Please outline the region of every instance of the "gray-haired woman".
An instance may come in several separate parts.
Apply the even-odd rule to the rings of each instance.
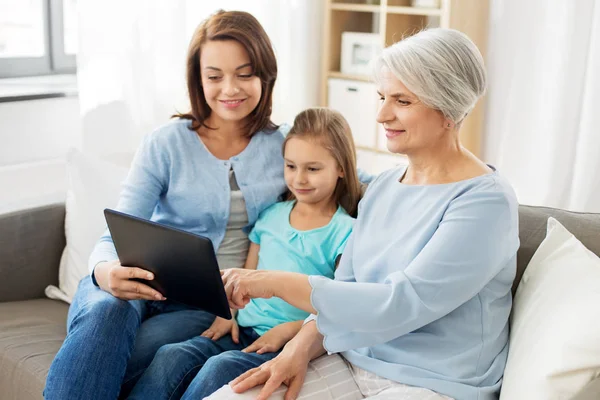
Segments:
[[[461,146],[459,132],[462,121],[485,90],[486,80],[482,57],[470,39],[460,32],[447,29],[432,29],[417,34],[386,49],[376,62],[374,73],[382,101],[377,118],[386,130],[388,150],[407,155],[410,164],[383,173],[369,187],[360,205],[355,229],[343,254],[334,279],[281,272],[229,270],[223,276],[231,306],[240,308],[256,297],[278,297],[313,314],[279,356],[257,369],[251,370],[214,394],[214,398],[266,398],[275,393],[275,397],[323,399],[439,399],[484,400],[497,398],[508,351],[508,320],[511,307],[511,289],[516,267],[516,253],[519,245],[517,202],[511,186],[494,170]],[[265,387],[246,391],[261,384]]]

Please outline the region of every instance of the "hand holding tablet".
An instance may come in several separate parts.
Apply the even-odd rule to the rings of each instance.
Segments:
[[[104,262],[98,263],[94,270],[94,276],[98,284],[101,288],[119,299],[128,300],[135,300],[137,299],[161,301],[167,299],[160,293],[148,285],[147,281],[154,279],[154,275],[150,272],[137,267],[130,267],[122,266],[118,260]]]
[[[223,318],[230,319],[231,315],[212,243],[209,238],[105,208],[104,213],[120,262],[121,266],[134,267],[148,271],[154,275],[154,280],[139,280],[159,292],[166,298],[205,310]],[[141,279],[135,276],[132,280]]]

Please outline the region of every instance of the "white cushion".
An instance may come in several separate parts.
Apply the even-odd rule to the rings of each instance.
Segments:
[[[590,251],[555,219],[549,217],[546,237],[537,250],[526,269],[515,296],[511,320],[510,346],[500,400],[534,400],[569,399],[588,382],[600,374],[600,259]]]
[[[104,208],[114,208],[117,204],[120,192],[121,184],[128,172],[128,168],[84,154],[73,148],[67,156],[67,186],[65,228],[66,246],[62,255],[59,270],[59,288],[52,286],[46,287],[46,295],[51,298],[65,301],[70,303],[76,291],[79,282],[88,272],[88,259],[94,246],[106,228],[106,224],[103,213]],[[121,157],[122,161],[128,157]]]

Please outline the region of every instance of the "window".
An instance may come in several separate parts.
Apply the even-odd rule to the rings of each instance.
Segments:
[[[77,27],[76,0],[0,0],[0,78],[75,72],[75,58],[77,46]]]

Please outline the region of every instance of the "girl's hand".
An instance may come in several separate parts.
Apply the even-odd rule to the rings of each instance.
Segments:
[[[260,354],[279,351],[283,346],[295,336],[301,326],[302,322],[301,320],[299,323],[293,322],[281,324],[271,329],[264,334],[250,345],[241,351],[248,353],[253,352]]]
[[[271,298],[274,294],[273,285],[270,279],[274,272],[234,268],[221,271],[222,278],[229,303],[231,308],[238,309],[244,308],[252,298]]]
[[[267,400],[273,393],[282,383],[287,385],[288,389],[285,395],[285,400],[292,400],[296,399],[302,387],[307,371],[310,358],[306,351],[300,351],[294,346],[293,341],[284,347],[284,349],[278,356],[256,368],[252,369],[241,375],[230,383],[233,391],[237,393],[242,393],[258,385],[265,384],[255,400]]]
[[[234,318],[227,320],[220,317],[216,317],[216,318],[210,327],[201,334],[201,336],[206,337],[215,341],[227,334],[231,333],[232,339],[236,344],[239,343],[239,327],[236,322]],[[231,315],[235,315],[233,311]]]
[[[127,300],[134,300],[138,299],[149,300],[167,300],[163,295],[156,290],[145,284],[131,279],[151,280],[155,278],[152,273],[143,269],[135,267],[128,267],[122,266],[118,260],[98,263],[94,269],[94,275],[100,288],[105,291],[120,299]]]

